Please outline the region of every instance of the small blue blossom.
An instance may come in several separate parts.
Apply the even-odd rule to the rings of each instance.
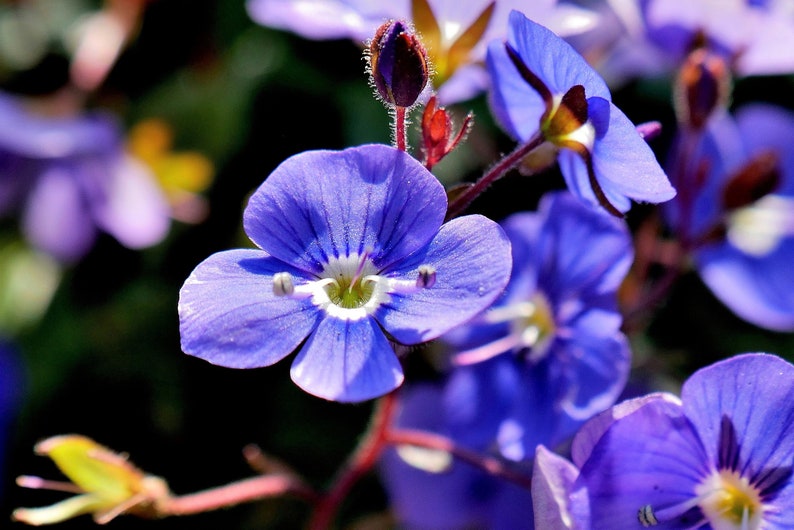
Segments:
[[[469,324],[445,336],[446,341],[457,347],[455,362],[461,365],[452,372],[445,396],[452,428],[457,438],[474,443],[496,440],[502,454],[514,460],[530,459],[538,443],[555,446],[568,440],[583,422],[613,404],[624,387],[630,366],[630,353],[626,338],[620,330],[622,319],[617,304],[617,290],[629,268],[633,258],[630,235],[624,223],[580,202],[568,193],[557,192],[543,198],[538,213],[516,213],[501,223],[513,247],[513,269],[510,283],[503,294],[491,308]]]
[[[90,249],[99,231],[109,233],[126,247],[141,248],[156,244],[166,235],[170,222],[170,211],[167,201],[150,173],[142,165],[124,153],[122,135],[117,123],[107,115],[95,113],[72,117],[46,117],[29,112],[18,99],[0,93],[0,216],[21,212],[22,231],[31,244],[63,262],[75,262]]]
[[[530,20],[515,10],[510,16],[507,42],[494,42],[489,45],[487,63],[493,81],[490,96],[491,107],[497,119],[510,135],[524,143],[539,136],[544,142],[533,157],[543,159],[540,169],[557,159],[562,173],[570,190],[586,201],[603,206],[617,216],[631,208],[630,199],[658,203],[671,199],[675,193],[654,155],[629,119],[611,101],[611,95],[604,81],[570,45],[546,28]]]
[[[573,441],[572,458],[580,472],[571,485],[569,476],[570,495],[567,502],[561,494],[558,505],[569,511],[577,528],[699,528],[732,529],[789,528],[794,526],[794,513],[790,509],[794,502],[794,421],[794,366],[776,356],[765,354],[744,354],[720,362],[696,372],[683,385],[680,400],[669,394],[654,394],[623,403],[588,422]],[[548,483],[562,483],[553,477]]]
[[[244,229],[258,248],[219,252],[198,265],[181,289],[179,307],[182,350],[218,365],[236,368],[269,366],[301,347],[290,372],[294,381],[307,392],[332,401],[360,401],[383,395],[401,384],[404,374],[389,340],[408,345],[429,341],[468,320],[492,303],[507,283],[510,271],[510,246],[499,225],[481,216],[465,216],[442,225],[447,205],[443,185],[417,161],[402,151],[379,145],[369,145],[337,152],[315,151],[296,155],[282,163],[252,196],[244,214]]]
[[[692,251],[697,269],[704,281],[716,296],[740,317],[758,326],[781,331],[794,329],[794,277],[791,266],[794,255],[794,154],[789,146],[794,133],[794,114],[770,105],[754,104],[739,109],[735,119],[725,113],[713,118],[700,138],[694,138],[685,134],[681,135],[672,164],[680,169],[672,174],[677,186],[684,191],[664,209],[668,220],[684,246]]]

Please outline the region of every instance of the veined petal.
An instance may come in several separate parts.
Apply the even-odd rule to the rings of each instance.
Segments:
[[[532,480],[532,500],[535,516],[535,527],[551,530],[566,530],[574,528],[573,519],[569,510],[569,498],[571,490],[579,472],[575,466],[563,458],[546,449],[543,445],[539,445],[536,449]]]
[[[316,326],[320,318],[320,312],[309,298],[298,299],[274,296],[272,276],[279,272],[287,272],[299,278],[305,274],[259,250],[241,250],[218,252],[198,265],[182,287],[178,306],[182,349],[187,353],[215,364],[232,368],[251,368],[271,365],[294,351]]]
[[[631,413],[613,422],[605,431],[593,448],[589,458],[582,467],[573,492],[572,512],[578,520],[589,517],[590,528],[639,528],[638,511],[649,504],[656,513],[665,508],[679,506],[684,513],[677,515],[661,528],[688,528],[699,520],[701,516],[698,509],[695,520],[685,507],[694,496],[695,487],[707,476],[710,468],[707,456],[695,429],[685,416],[682,406],[658,399],[646,403]]]
[[[603,136],[599,134],[594,145],[592,156],[596,178],[606,193],[610,192],[626,196],[637,201],[656,203],[667,201],[675,196],[675,191],[645,140],[638,134],[634,125],[615,104],[610,104],[608,127]]]
[[[384,145],[367,145],[342,151],[311,151],[295,155],[281,164],[252,196],[244,214],[244,226],[251,240],[275,257],[311,273],[319,273],[331,257],[343,257],[368,251],[370,259],[379,270],[423,247],[436,234],[446,212],[446,197],[443,187],[434,176],[409,154]]]
[[[562,95],[575,85],[583,85],[587,98],[598,97],[611,100],[609,89],[601,77],[573,47],[550,30],[530,20],[523,14],[517,11],[511,11],[509,18],[508,41],[518,53],[528,68],[543,81],[553,94]],[[494,83],[499,84],[498,78]]]
[[[403,382],[403,372],[395,353],[382,331],[371,317],[354,320],[346,320],[328,316],[321,321],[318,327],[296,357],[291,368],[291,375],[294,382],[308,393],[330,400],[342,402],[358,402],[385,395]]]
[[[511,266],[510,243],[503,231],[495,222],[477,214],[458,218],[446,223],[426,248],[382,273],[386,276],[415,279],[420,265],[430,265],[436,270],[436,282],[432,287],[408,293],[392,293],[389,301],[380,306],[375,315],[383,327],[398,341],[404,344],[414,344],[431,340],[470,319],[490,305],[501,293],[509,279]]]
[[[771,486],[768,482],[774,469],[787,470],[790,484],[794,450],[794,366],[776,356],[763,354],[745,354],[718,362],[695,373],[682,386],[683,408],[702,438],[710,462],[716,466],[724,462],[730,453],[730,460],[737,463],[740,474],[752,481],[761,480],[760,489]],[[726,439],[729,435],[737,437],[732,440]]]
[[[581,427],[574,438],[571,447],[571,457],[574,463],[580,467],[584,465],[598,441],[614,422],[632,413],[651,401],[662,400],[680,406],[682,402],[676,395],[665,393],[652,393],[638,398],[626,400],[595,416]]]

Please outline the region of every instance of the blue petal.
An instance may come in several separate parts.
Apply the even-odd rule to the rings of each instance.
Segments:
[[[546,449],[543,445],[539,445],[536,449],[532,480],[532,502],[534,510],[534,516],[535,528],[553,530],[569,530],[571,518],[569,506],[570,502],[569,496],[579,472],[575,466],[563,458]]]
[[[737,356],[714,364],[695,373],[683,384],[682,391],[684,409],[703,440],[709,460],[715,466],[725,459],[725,451],[738,451],[738,472],[752,481],[765,477],[775,468],[788,469],[787,484],[791,485],[792,454],[794,454],[794,366],[776,356],[763,354],[748,354]],[[725,440],[725,424],[727,420],[735,434],[736,440]],[[762,479],[760,486],[772,487]]]
[[[596,138],[592,156],[596,179],[607,194],[624,195],[637,201],[659,203],[672,199],[676,193],[647,143],[637,132],[635,126],[615,104],[609,104],[609,125],[604,135]]]
[[[575,85],[582,85],[588,98],[596,96],[611,100],[609,89],[602,78],[572,46],[547,28],[530,20],[519,11],[512,11],[509,18],[508,41],[517,52],[529,69],[544,82],[553,94],[562,95]]]
[[[664,508],[683,505],[694,497],[694,489],[708,475],[710,468],[706,453],[693,426],[684,415],[682,406],[658,399],[646,403],[635,411],[613,422],[596,443],[588,459],[581,468],[572,498],[572,511],[578,521],[589,521],[590,528],[640,528],[637,511],[649,504],[657,514]],[[697,512],[695,521],[687,519],[694,514],[685,512],[667,523],[659,524],[658,529],[690,528],[702,516]]]
[[[467,321],[489,306],[501,293],[509,279],[511,266],[510,244],[502,229],[493,221],[478,215],[471,215],[455,219],[443,226],[438,234],[426,248],[390,269],[383,271],[385,276],[413,279],[417,276],[416,269],[422,265],[430,265],[436,269],[436,282],[432,287],[408,293],[393,293],[389,301],[380,306],[376,313],[376,318],[397,341],[406,344],[414,344],[431,340]]]
[[[382,331],[374,320],[367,317],[357,320],[344,320],[326,316],[294,360],[291,370],[292,380],[307,392],[326,399],[343,402],[357,402],[379,397],[398,387],[403,382],[403,372],[395,353]]]
[[[696,253],[696,258],[699,272],[704,282],[719,299],[735,313],[745,320],[763,328],[781,331],[791,331],[794,327],[794,275],[791,265],[794,261],[794,240],[787,239],[768,255],[759,257],[747,255],[728,243],[703,248]]]
[[[368,145],[341,151],[310,151],[293,156],[281,164],[252,196],[244,214],[244,227],[252,241],[273,256],[311,273],[319,273],[331,257],[343,257],[368,250],[376,267],[383,268],[426,245],[439,229],[446,211],[446,197],[443,187],[433,175],[408,154],[384,145]]]
[[[184,352],[215,364],[232,368],[251,368],[271,365],[291,353],[315,329],[321,313],[308,299],[298,300],[278,296],[273,295],[272,276],[278,272],[288,272],[298,277],[303,273],[258,250],[231,250],[214,254],[198,265],[181,289],[178,307],[182,348]]]
[[[624,222],[578,201],[569,193],[554,193],[544,197],[539,207],[539,212],[544,218],[543,228],[534,244],[534,259],[538,264],[538,287],[550,297],[553,303],[562,303],[569,298],[580,299],[589,305],[596,301],[604,307],[616,308],[616,291],[628,271],[633,259],[631,236]],[[606,301],[599,300],[606,296]]]

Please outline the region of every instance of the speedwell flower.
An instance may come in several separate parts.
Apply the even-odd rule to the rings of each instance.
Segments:
[[[572,448],[572,458],[581,471],[572,485],[569,509],[577,528],[701,528],[758,530],[762,528],[791,528],[794,524],[794,477],[792,473],[794,458],[794,366],[776,356],[765,354],[746,354],[716,363],[693,374],[683,385],[680,401],[670,394],[656,394],[624,403],[589,422],[577,435]]]
[[[603,206],[617,216],[630,208],[630,199],[655,203],[667,201],[674,196],[675,192],[652,152],[629,119],[611,101],[611,95],[605,82],[570,45],[546,28],[529,20],[521,13],[514,11],[510,14],[507,42],[496,41],[489,45],[487,61],[492,78],[491,105],[496,118],[513,137],[524,143],[539,137],[544,142],[531,157],[544,159],[537,169],[553,162],[556,157],[569,189],[585,200]]]
[[[259,249],[242,249],[219,252],[196,267],[181,289],[179,307],[182,350],[221,366],[247,368],[271,365],[301,346],[290,372],[294,381],[310,394],[337,401],[361,401],[388,393],[404,380],[400,363],[389,341],[411,345],[434,339],[482,311],[499,295],[510,275],[510,244],[497,224],[481,216],[460,217],[442,226],[447,204],[444,188],[419,162],[403,152],[377,144],[339,151],[317,151],[301,153],[283,162],[252,196],[244,214],[244,229]]]

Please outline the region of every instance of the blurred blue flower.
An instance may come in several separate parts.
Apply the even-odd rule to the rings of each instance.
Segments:
[[[383,455],[379,471],[388,494],[390,506],[402,528],[410,529],[457,530],[465,528],[492,528],[531,529],[533,516],[532,500],[529,489],[491,475],[467,463],[456,460],[448,453],[403,445],[388,449]],[[399,393],[399,412],[394,424],[396,428],[416,429],[451,437],[448,422],[449,411],[444,402],[444,385],[436,383],[418,383],[404,386]],[[480,453],[489,454],[489,447],[474,447],[460,444]],[[529,479],[529,467],[525,466],[524,475]],[[516,467],[516,472],[522,472],[521,467]]]
[[[389,19],[398,19],[412,22],[427,48],[435,72],[434,83],[442,103],[447,104],[471,98],[484,91],[489,82],[482,65],[488,41],[504,38],[508,15],[512,9],[520,9],[535,20],[543,23],[562,36],[576,34],[589,30],[597,24],[597,17],[593,12],[573,5],[550,0],[527,2],[523,0],[471,0],[464,2],[450,2],[442,0],[399,0],[384,2],[377,0],[248,0],[247,7],[252,19],[265,26],[288,30],[310,39],[329,39],[350,38],[362,43],[374,37],[376,28]]]
[[[433,175],[408,154],[386,146],[370,145],[338,152],[316,151],[299,154],[282,163],[252,196],[244,214],[244,229],[259,249],[230,250],[212,255],[195,269],[181,290],[179,307],[182,348],[187,353],[227,367],[246,368],[272,365],[303,344],[291,368],[292,378],[304,391],[336,401],[360,401],[383,395],[402,383],[403,372],[389,340],[410,345],[432,340],[482,311],[502,292],[510,273],[509,243],[497,224],[479,215],[462,217],[442,225],[446,209],[446,192]]]
[[[557,192],[543,198],[538,213],[516,213],[502,223],[513,248],[513,268],[511,280],[504,293],[490,309],[464,327],[455,330],[443,337],[458,350],[454,361],[461,366],[452,371],[445,393],[450,424],[456,438],[474,444],[497,442],[502,454],[514,460],[530,459],[538,443],[555,446],[570,438],[582,423],[613,404],[624,387],[630,367],[630,353],[626,338],[620,331],[622,320],[617,304],[617,291],[633,260],[631,237],[624,223],[580,202],[568,193]]]
[[[609,89],[603,80],[572,47],[549,30],[515,11],[511,13],[507,42],[492,42],[488,48],[487,64],[493,80],[490,95],[491,106],[496,118],[510,135],[524,143],[540,135],[544,144],[524,166],[531,170],[543,169],[557,159],[569,189],[588,202],[601,205],[617,215],[628,210],[631,204],[629,199],[659,203],[671,199],[675,193],[653,153],[627,117],[612,103]],[[540,153],[544,155],[542,160],[535,162]]]
[[[696,266],[703,280],[717,297],[741,318],[765,328],[784,331],[794,329],[794,272],[791,267],[794,257],[794,155],[790,143],[794,135],[794,114],[771,105],[753,104],[740,109],[735,119],[725,113],[712,119],[702,136],[694,138],[684,132],[680,137],[670,165],[678,167],[670,172],[681,195],[666,205],[667,219],[685,247],[693,251]]]
[[[47,117],[30,112],[19,99],[0,93],[0,215],[21,212],[22,231],[31,244],[63,262],[72,262],[82,257],[91,247],[99,231],[107,232],[128,248],[143,248],[157,243],[166,235],[170,222],[170,212],[167,202],[150,173],[124,153],[121,131],[110,117],[94,113],[75,117]]]
[[[446,342],[467,350],[458,354],[457,363],[441,383],[409,385],[401,390],[401,411],[396,423],[398,427],[428,430],[450,437],[457,444],[468,449],[505,458],[526,469],[539,443],[555,447],[564,444],[586,420],[612,405],[623,388],[630,368],[628,343],[620,331],[621,317],[617,308],[616,291],[632,261],[631,239],[625,224],[582,203],[566,192],[545,196],[538,213],[516,213],[502,224],[513,247],[513,269],[510,283],[498,301],[480,317],[443,337]],[[409,528],[533,528],[533,506],[529,490],[459,462],[445,463],[440,453],[400,448],[385,455],[382,472],[395,512]]]
[[[794,13],[789,2],[769,0],[750,1],[744,0],[731,0],[716,2],[701,0],[634,0],[622,4],[618,10],[624,26],[624,34],[608,60],[606,70],[618,75],[643,76],[664,74],[677,68],[694,48],[703,47],[723,58],[732,70],[741,76],[756,75],[785,74],[794,72],[794,55],[789,52],[794,42]]]
[[[794,484],[792,472],[794,461],[794,366],[776,356],[765,354],[744,354],[717,363],[696,372],[684,383],[680,399],[668,394],[655,394],[625,402],[588,422],[576,436],[572,449],[572,457],[580,472],[571,487],[568,508],[575,524],[582,528],[637,528],[655,526],[662,528],[789,528],[794,526]]]

